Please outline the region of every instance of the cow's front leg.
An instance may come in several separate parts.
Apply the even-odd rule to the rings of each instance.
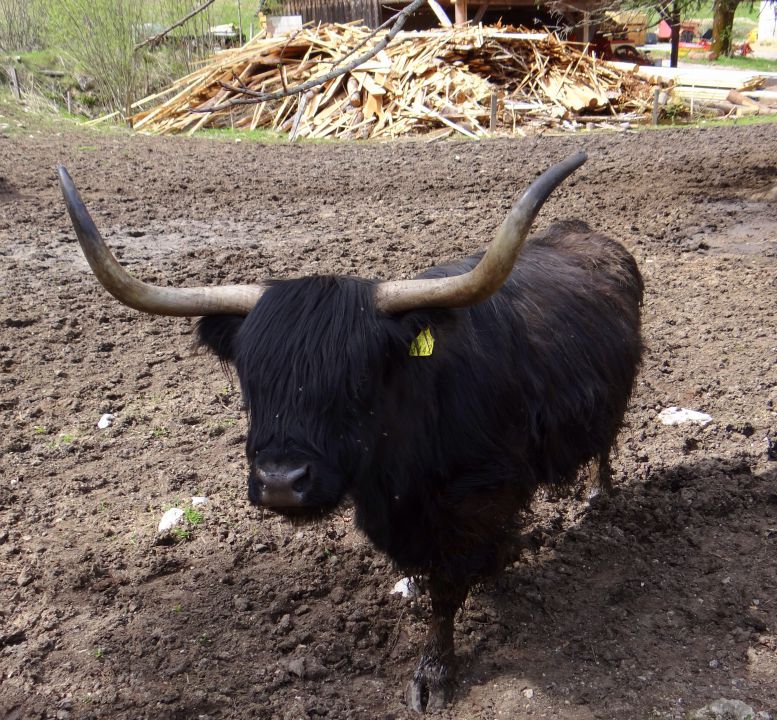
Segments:
[[[411,680],[406,689],[406,699],[408,707],[416,711],[435,710],[445,707],[451,700],[456,686],[455,675],[455,660],[453,635],[454,617],[466,598],[469,588],[464,582],[460,585],[438,579],[432,576],[429,581],[429,587],[432,604],[432,614],[422,656]]]

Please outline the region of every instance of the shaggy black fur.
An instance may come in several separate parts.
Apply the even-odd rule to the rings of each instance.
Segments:
[[[435,605],[459,605],[445,596],[502,567],[506,527],[517,510],[527,505],[539,485],[567,485],[575,480],[579,467],[592,459],[606,463],[624,414],[641,358],[640,312],[643,284],[633,257],[618,243],[592,232],[584,223],[559,223],[528,240],[508,281],[490,300],[465,309],[417,311],[385,317],[374,308],[372,281],[340,277],[312,277],[274,283],[246,318],[214,316],[199,321],[200,340],[236,368],[251,417],[246,453],[252,467],[268,461],[309,464],[313,482],[304,500],[311,509],[331,509],[348,493],[354,500],[358,526],[407,573],[428,574],[438,589]],[[421,662],[436,668],[414,681],[427,692],[435,693],[435,675],[449,676],[452,648],[428,649],[448,641],[436,634]],[[410,356],[411,343],[427,327],[436,341],[430,357]],[[456,275],[474,267],[479,256],[460,263],[432,269],[421,277]],[[252,469],[248,484],[253,501],[261,501]]]

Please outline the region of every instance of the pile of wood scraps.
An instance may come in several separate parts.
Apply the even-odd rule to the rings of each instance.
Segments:
[[[435,137],[456,133],[476,139],[497,128],[521,132],[527,128],[565,127],[575,123],[575,117],[600,114],[608,121],[639,118],[651,109],[652,95],[651,82],[585,54],[579,45],[563,41],[551,33],[538,33],[510,27],[472,27],[401,33],[383,50],[348,74],[334,78],[303,94],[252,104],[228,104],[245,96],[234,89],[263,94],[286,89],[332,71],[344,56],[362,54],[382,36],[353,23],[306,27],[288,36],[254,39],[241,48],[220,53],[200,69],[179,80],[164,91],[134,104],[139,112],[130,119],[135,130],[153,133],[193,133],[201,128],[270,129],[289,133],[292,138],[362,138],[385,139],[425,133]]]

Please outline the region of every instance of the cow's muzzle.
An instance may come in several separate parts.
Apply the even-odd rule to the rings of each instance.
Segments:
[[[312,483],[309,464],[295,465],[268,463],[255,466],[254,473],[259,504],[266,507],[277,508],[298,508],[307,506],[306,497]]]

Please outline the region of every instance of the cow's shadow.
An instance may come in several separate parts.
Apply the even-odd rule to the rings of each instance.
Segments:
[[[770,603],[777,583],[777,467],[770,462],[762,473],[754,475],[744,461],[704,460],[651,473],[644,482],[620,486],[611,497],[598,497],[571,528],[546,518],[537,522],[531,536],[535,543],[499,580],[474,591],[458,625],[459,654],[465,672],[460,703],[479,699],[483,686],[504,694],[507,702],[529,702],[535,695],[544,694],[554,702],[587,705],[606,716],[646,708],[689,707],[721,696],[741,698],[769,708],[777,696],[777,681],[764,683],[759,664],[768,652],[768,631],[777,625],[777,603]]]

